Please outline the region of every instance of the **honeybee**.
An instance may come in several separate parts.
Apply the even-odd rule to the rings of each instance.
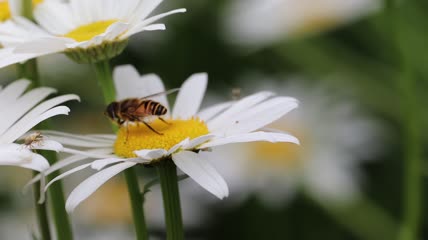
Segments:
[[[30,149],[32,149],[36,146],[41,145],[43,141],[43,137],[44,138],[41,132],[35,131],[37,132],[32,133],[26,137],[25,136],[24,142],[24,146]]]
[[[121,126],[125,123],[131,122],[136,123],[142,123],[146,125],[149,129],[158,134],[163,135],[148,124],[149,117],[154,116],[159,117],[157,118],[169,125],[161,116],[165,115],[168,111],[167,108],[160,103],[147,98],[150,98],[164,94],[169,94],[175,92],[179,90],[179,88],[175,88],[167,91],[154,94],[140,98],[130,98],[119,101],[113,102],[108,105],[104,113],[109,119]]]

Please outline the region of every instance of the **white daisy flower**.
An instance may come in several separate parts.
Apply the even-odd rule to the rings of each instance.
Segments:
[[[283,204],[294,196],[298,189],[302,189],[316,199],[327,202],[339,204],[346,204],[358,197],[360,190],[360,166],[363,161],[376,157],[380,148],[379,143],[380,131],[376,122],[359,113],[355,104],[338,99],[332,92],[322,88],[311,88],[298,84],[287,84],[279,85],[272,81],[263,80],[263,88],[272,89],[298,98],[301,102],[302,107],[273,123],[269,127],[286,131],[299,138],[303,147],[296,148],[294,145],[285,143],[265,144],[261,142],[253,143],[249,146],[242,146],[251,150],[235,153],[236,162],[221,158],[211,164],[224,173],[224,177],[230,184],[232,190],[242,194],[235,194],[243,200],[251,194],[257,194],[266,204],[275,206],[279,204]]]
[[[56,91],[51,88],[41,87],[25,92],[30,84],[29,80],[17,80],[4,88],[0,88],[0,112],[2,116],[0,120],[0,165],[15,166],[31,169],[38,171],[43,171],[50,167],[47,160],[42,156],[33,152],[32,149],[37,149],[59,151],[62,149],[62,145],[39,134],[33,135],[26,139],[23,144],[15,143],[32,128],[41,122],[56,115],[68,115],[69,111],[69,107],[58,105],[71,100],[79,100],[78,96],[70,94],[60,96],[44,101],[43,100]]]
[[[129,37],[142,31],[165,30],[165,24],[153,24],[158,20],[172,14],[185,12],[187,9],[178,9],[150,17],[148,17],[156,7],[160,4],[163,0],[124,0],[120,1],[114,0],[71,0],[67,2],[62,2],[55,0],[45,0],[33,11],[36,24],[22,17],[16,17],[0,26],[0,42],[5,48],[0,51],[0,67],[45,55],[62,52],[78,62],[89,63],[109,59],[121,53],[126,46]]]
[[[230,42],[251,46],[262,46],[274,43],[284,38],[298,36],[310,33],[319,32],[340,25],[377,10],[381,7],[381,0],[274,0],[234,0],[225,11],[224,22],[225,35]]]
[[[87,136],[75,136],[68,134],[51,132],[50,137],[66,145],[84,147],[99,146],[90,150],[110,148],[110,154],[95,154],[91,152],[75,152],[78,154],[102,158],[89,163],[81,165],[62,174],[50,183],[76,172],[89,167],[100,171],[87,179],[74,189],[68,198],[66,205],[67,211],[72,212],[77,205],[87,198],[109,179],[121,172],[138,164],[147,165],[155,165],[162,161],[173,161],[177,167],[209,192],[221,199],[229,195],[227,184],[221,176],[209,163],[210,159],[215,159],[216,155],[210,154],[209,149],[233,143],[261,141],[274,142],[286,142],[299,143],[296,138],[288,134],[262,131],[258,130],[283,116],[298,106],[297,100],[293,98],[277,96],[270,92],[261,92],[244,98],[236,102],[228,102],[216,105],[200,111],[199,110],[207,85],[207,73],[193,74],[189,79],[184,82],[176,99],[172,113],[166,113],[164,117],[167,123],[157,119],[150,122],[150,126],[161,134],[156,133],[143,124],[129,124],[125,127],[120,128],[117,135]],[[123,66],[115,69],[114,74],[118,99],[135,98],[165,91],[164,86],[160,78],[153,74],[141,76],[132,66]],[[168,109],[170,108],[165,95],[152,98]],[[61,167],[68,164],[60,161]]]

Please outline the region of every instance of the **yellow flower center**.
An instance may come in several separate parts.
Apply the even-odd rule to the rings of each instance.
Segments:
[[[96,36],[101,34],[105,32],[109,26],[118,21],[116,20],[106,20],[104,21],[99,21],[89,24],[81,26],[75,29],[64,35],[64,37],[72,38],[73,39],[79,42],[81,42],[89,40]]]
[[[6,0],[0,0],[0,22],[5,21],[11,18],[11,13],[8,1]],[[33,7],[43,2],[43,0],[33,0],[32,3],[33,3]]]
[[[137,157],[133,151],[147,149],[163,149],[168,150],[185,139],[187,138],[194,139],[194,138],[208,134],[209,130],[204,122],[198,119],[182,120],[167,120],[168,124],[158,119],[150,123],[150,126],[161,134],[156,133],[142,123],[136,124],[131,124],[126,127],[121,127],[118,132],[116,141],[114,146],[114,150],[117,155],[128,158]]]

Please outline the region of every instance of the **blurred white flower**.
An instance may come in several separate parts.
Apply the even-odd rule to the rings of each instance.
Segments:
[[[57,0],[45,0],[37,6],[33,13],[37,24],[21,17],[17,17],[0,24],[0,42],[5,48],[0,50],[0,67],[20,62],[45,55],[64,52],[73,59],[79,62],[94,62],[114,57],[126,47],[128,38],[143,31],[164,30],[165,24],[154,24],[154,22],[171,14],[185,12],[185,9],[178,9],[154,16],[148,17],[156,7],[160,4],[162,0],[124,0],[120,1],[112,0],[72,0],[68,2],[61,2]]]
[[[33,153],[32,149],[38,149],[58,151],[62,150],[62,144],[48,139],[42,135],[34,133],[26,138],[23,145],[15,142],[28,132],[32,128],[41,122],[56,115],[67,115],[70,111],[68,107],[58,105],[71,100],[79,100],[78,96],[70,94],[60,96],[44,101],[43,100],[56,91],[52,88],[42,87],[34,89],[24,93],[30,84],[29,80],[17,80],[0,90],[0,112],[1,116],[0,123],[0,165],[15,166],[32,169],[38,171],[46,170],[49,166],[48,161],[39,154]]]
[[[229,42],[250,46],[265,46],[276,42],[284,38],[298,36],[326,30],[338,26],[379,9],[381,5],[381,0],[262,0],[233,0],[226,10],[223,23],[225,34]]]
[[[259,131],[255,131],[278,119],[297,107],[297,100],[293,98],[277,96],[270,92],[262,92],[248,96],[236,102],[228,102],[212,106],[199,112],[199,108],[204,97],[208,79],[207,75],[202,73],[193,75],[183,83],[175,102],[172,113],[162,113],[169,124],[157,119],[150,122],[152,128],[162,132],[162,135],[151,130],[144,124],[128,124],[120,129],[117,135],[99,135],[81,136],[54,132],[50,132],[50,137],[66,145],[78,147],[91,148],[87,151],[76,151],[77,157],[81,155],[101,159],[77,167],[66,172],[54,179],[51,183],[83,169],[90,167],[99,171],[84,181],[72,191],[65,206],[70,213],[75,207],[87,198],[107,181],[121,172],[138,164],[148,165],[156,164],[160,161],[173,161],[176,166],[201,186],[214,195],[221,199],[229,195],[228,186],[221,176],[209,163],[209,159],[215,159],[216,155],[211,154],[206,150],[220,146],[236,143],[260,141],[275,142],[287,142],[298,143],[297,139],[289,134]],[[118,99],[141,97],[165,91],[163,83],[158,76],[151,74],[142,76],[131,66],[123,66],[115,69],[114,77],[116,85]],[[61,168],[85,158],[75,159],[60,162],[52,167],[46,174],[57,168]],[[150,98],[170,109],[165,95]],[[106,154],[94,154],[94,151],[106,151]],[[120,120],[113,111],[111,116]],[[140,120],[149,121],[145,118]]]
[[[21,0],[0,0],[0,23],[8,20],[14,17],[15,16],[19,16],[22,10],[22,5],[23,1]],[[44,1],[45,0],[32,0],[33,6],[35,7]]]
[[[300,139],[301,146],[285,143],[265,144],[261,142],[243,145],[253,151],[239,151],[231,162],[229,158],[220,158],[212,164],[222,172],[229,183],[231,190],[242,193],[234,194],[242,200],[252,194],[256,194],[268,205],[282,204],[293,197],[298,190],[303,190],[316,199],[337,204],[346,204],[353,200],[359,195],[360,173],[360,165],[362,161],[375,158],[380,148],[379,139],[381,131],[375,121],[361,114],[353,103],[347,102],[323,88],[306,87],[297,84],[276,84],[272,81],[263,80],[263,89],[274,89],[281,94],[286,94],[298,98],[302,106],[285,117],[273,123],[269,127],[286,131]]]

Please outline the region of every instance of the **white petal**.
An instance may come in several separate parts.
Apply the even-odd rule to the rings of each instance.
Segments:
[[[178,150],[183,148],[183,146],[188,145],[190,141],[190,138],[187,138],[185,139],[172,147],[172,148],[168,150],[168,154],[172,154],[176,152]]]
[[[92,164],[88,163],[90,164],[84,164],[77,167],[73,168],[72,169],[61,174],[53,179],[45,186],[44,191],[48,191],[46,190],[54,183],[74,173],[82,170],[90,166]]]
[[[261,103],[240,113],[230,117],[223,120],[224,122],[216,128],[209,128],[214,133],[226,135],[234,135],[242,133],[246,133],[254,131],[262,128],[275,121],[279,119],[292,110],[298,107],[298,103],[296,99],[287,97],[277,97]]]
[[[116,163],[122,162],[126,161],[124,159],[116,158],[112,158],[108,159],[105,159],[97,160],[93,162],[92,161],[91,168],[96,170],[98,171],[101,170],[107,166]]]
[[[100,35],[101,38],[102,36],[102,41],[100,42],[109,41],[113,41],[119,37],[123,34],[125,34],[130,28],[131,27],[130,24],[121,22],[116,22],[111,25],[106,29],[105,33]]]
[[[24,147],[18,144],[1,144],[0,149],[0,165],[11,166],[16,166],[31,169],[38,171],[42,171],[48,168],[49,164],[47,160],[41,156],[32,152]]]
[[[103,148],[112,147],[113,145],[113,143],[109,142],[102,142],[91,140],[84,140],[77,138],[64,137],[54,136],[49,136],[50,139],[57,141],[65,145],[78,147],[93,148]]]
[[[254,142],[257,141],[265,141],[274,143],[277,142],[288,142],[292,143],[299,144],[299,140],[295,137],[291,135],[287,134],[280,133],[258,132],[249,133],[231,136],[214,139],[200,146],[201,149],[211,147],[224,145],[234,143]]]
[[[63,146],[58,142],[50,140],[43,140],[39,143],[35,143],[34,146],[30,147],[33,149],[42,150],[49,150],[57,152],[61,151],[63,148]]]
[[[76,23],[73,20],[73,16],[71,10],[71,8],[69,4],[54,0],[55,1],[43,1],[42,3],[38,4],[34,11],[34,17],[39,25],[41,26],[52,34],[60,36],[65,34],[69,32],[77,27]]]
[[[22,7],[23,1],[15,0],[8,0],[9,5],[9,9],[11,13],[12,17],[21,15],[22,9]]]
[[[123,65],[122,66],[118,66],[114,68],[113,75],[114,80],[117,94],[116,99],[118,100],[122,100],[128,98],[141,97],[141,93],[133,89],[133,86],[138,85],[139,81],[140,75],[133,65]]]
[[[242,112],[247,110],[251,108],[257,104],[264,101],[269,98],[275,95],[274,93],[270,92],[260,92],[246,97],[233,104],[232,106],[222,113],[211,120],[209,121],[208,125],[211,131],[220,128],[224,126],[224,122],[230,118],[239,114]]]
[[[12,48],[5,48],[1,49],[0,47],[0,68],[3,68],[10,65],[27,61],[27,60],[35,58],[38,56],[42,56],[34,53],[22,54],[14,53],[14,49]]]
[[[125,39],[128,38],[133,35],[143,31],[153,31],[162,30],[166,30],[166,26],[163,24],[154,24],[148,25],[139,23],[131,28],[125,33],[121,36],[121,39]]]
[[[211,134],[207,134],[209,135],[204,135],[191,140],[186,144],[183,145],[183,149],[193,149],[198,146],[206,142],[215,137],[215,135]]]
[[[63,106],[59,106],[51,109],[38,116],[33,119],[27,119],[24,117],[8,130],[4,135],[0,137],[0,141],[5,143],[12,142],[17,139],[39,123],[47,119],[57,115],[68,115],[68,114],[70,110],[68,107]]]
[[[102,153],[101,153],[94,151],[82,151],[75,149],[68,148],[64,147],[62,150],[62,152],[78,155],[86,156],[92,158],[111,158],[116,156],[110,153],[114,150],[110,149],[109,148],[109,153],[105,154],[104,152]]]
[[[0,142],[14,141],[16,139],[32,128],[31,124],[37,124],[37,121],[42,121],[43,117],[49,117],[48,114],[67,114],[69,110],[68,108],[60,107],[61,108],[51,109],[51,108],[67,101],[74,100],[79,100],[79,97],[77,95],[69,94],[70,95],[65,95],[53,98],[46,101],[38,105],[29,112],[8,130],[4,135],[0,137]],[[21,133],[18,136],[18,130]]]
[[[138,19],[139,20],[145,19],[152,11],[156,9],[156,7],[163,1],[161,0],[147,0],[145,1],[140,1],[140,3],[136,10],[134,14],[136,19],[131,19],[134,20],[134,21]]]
[[[32,158],[30,163],[26,163],[19,165],[21,167],[30,169],[35,170],[41,172],[49,168],[49,164],[47,160],[42,156],[38,154],[32,153]]]
[[[27,112],[48,96],[56,91],[55,89],[42,87],[41,88],[37,88],[26,93],[18,99],[12,103],[9,103],[7,108],[1,107],[2,109],[0,112],[8,116],[7,118],[0,118],[0,134],[4,133],[7,129]],[[2,105],[8,102],[2,102],[1,106]]]
[[[82,142],[76,142],[76,144],[87,143],[91,142],[94,143],[101,144],[105,144],[110,143],[108,144],[113,145],[116,138],[116,135],[112,134],[91,134],[85,135],[73,134],[64,132],[49,130],[41,130],[44,136],[45,135],[49,137],[62,137],[68,141],[74,142],[75,140],[78,141],[84,141]]]
[[[87,159],[89,157],[76,155],[75,156],[71,156],[62,160],[57,162],[43,172],[43,175],[46,176],[52,173],[53,172],[58,170],[62,168],[77,162]],[[24,186],[23,191],[26,192],[30,186],[40,180],[42,176],[40,175],[42,174],[39,174],[34,177]]]
[[[151,74],[140,76],[137,70],[131,65],[124,65],[115,68],[113,73],[114,77],[115,84],[117,92],[117,99],[122,100],[128,98],[140,98],[154,94],[164,92],[165,88],[163,83],[161,79],[155,74]],[[165,95],[160,95],[149,99],[151,99],[160,103],[169,109],[167,99]]]
[[[177,167],[181,170],[188,175],[201,186],[216,196],[221,199],[229,195],[228,188],[226,183],[220,174],[210,165],[208,161],[202,158],[196,153],[187,151],[184,151],[173,155],[173,160]]]
[[[43,175],[46,176],[60,169],[81,161],[88,159],[90,157],[83,155],[73,155],[69,157],[68,157],[57,162],[44,171],[43,170]],[[38,174],[29,181],[24,187],[24,192],[27,191],[30,186],[35,183],[41,179],[41,175],[39,174]],[[97,149],[93,150],[87,151],[95,154],[107,154],[111,152],[111,149]]]
[[[14,52],[14,53],[21,54],[35,54],[38,56],[46,55],[54,53],[58,53],[62,52],[67,49],[67,44],[74,43],[72,39],[60,37],[43,37],[45,38],[41,38],[21,44],[15,47]]]
[[[182,84],[181,89],[178,95],[174,105],[173,114],[172,113],[173,118],[179,118],[186,119],[196,115],[202,102],[206,90],[208,79],[208,75],[205,73],[198,73],[191,76]]]
[[[0,165],[9,165],[13,164],[14,165],[23,163],[28,162],[26,163],[31,162],[32,152],[19,144],[12,143],[10,144],[1,144],[0,147]]]
[[[214,105],[204,109],[197,114],[202,120],[207,121],[208,121],[215,116],[221,113],[234,104],[234,102],[224,102],[226,103],[222,103]]]
[[[182,8],[180,9],[173,10],[168,12],[153,16],[142,21],[141,24],[148,25],[160,19],[173,14],[179,13],[183,13],[187,11],[186,9]]]
[[[88,178],[76,187],[71,193],[67,200],[66,205],[66,209],[69,213],[73,211],[80,203],[86,199],[107,181],[119,173],[137,164],[136,163],[128,162],[123,162],[125,163],[118,164],[101,171],[95,174]]]
[[[166,150],[162,149],[155,149],[153,150],[142,150],[134,151],[135,154],[139,157],[145,160],[149,160],[149,161],[161,158],[167,155],[168,153]]]
[[[13,82],[0,91],[0,103],[1,109],[5,109],[3,108],[8,105],[12,102],[15,101],[21,96],[31,83],[29,80],[22,79]]]

